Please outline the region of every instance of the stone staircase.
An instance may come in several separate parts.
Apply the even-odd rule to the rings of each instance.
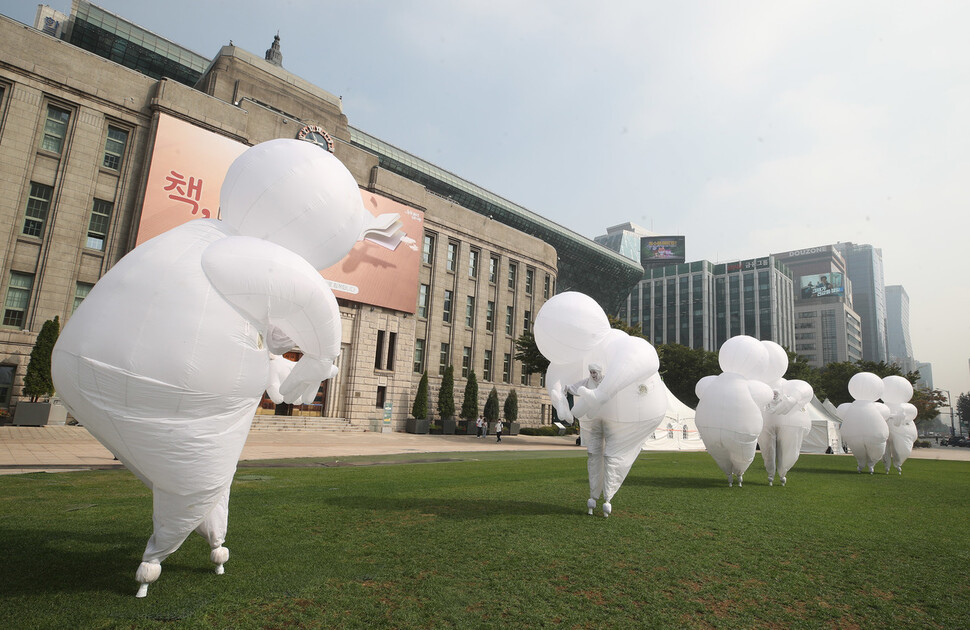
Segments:
[[[251,431],[256,432],[303,431],[344,432],[365,432],[367,427],[350,424],[348,420],[341,418],[331,418],[315,416],[280,416],[258,415],[253,420]]]

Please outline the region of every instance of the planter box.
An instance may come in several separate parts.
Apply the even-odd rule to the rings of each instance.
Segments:
[[[66,408],[60,405],[54,405],[50,403],[33,402],[19,402],[14,410],[13,424],[19,426],[44,426],[50,424],[57,424],[61,425],[65,424],[67,415]]]
[[[450,417],[446,418],[442,418],[441,421],[442,430],[442,434],[450,435],[454,435],[456,433],[457,423],[454,417]]]
[[[521,426],[519,422],[507,422],[507,429],[508,435],[514,436],[519,434]]]
[[[409,418],[406,422],[406,432],[414,434],[428,434],[430,423],[429,419],[419,419]]]

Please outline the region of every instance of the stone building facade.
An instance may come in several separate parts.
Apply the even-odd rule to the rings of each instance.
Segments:
[[[233,46],[223,46],[194,88],[169,79],[155,79],[117,64],[37,30],[0,16],[0,178],[5,194],[0,197],[3,321],[0,330],[0,409],[13,409],[20,398],[28,354],[44,321],[59,315],[62,325],[100,277],[135,246],[158,120],[165,115],[248,145],[276,138],[294,138],[305,128],[319,129],[362,188],[424,212],[422,243],[429,248],[419,271],[418,301],[413,313],[340,299],[344,327],[339,377],[323,387],[320,407],[286,411],[342,418],[352,426],[369,428],[380,422],[385,402],[392,402],[392,428],[403,429],[422,369],[428,368],[434,402],[442,360],[455,366],[458,404],[467,370],[474,370],[480,382],[480,407],[494,384],[503,399],[514,386],[519,396],[520,419],[525,425],[550,421],[548,401],[537,376],[525,377],[514,357],[514,340],[531,322],[544,301],[556,291],[557,253],[548,243],[431,193],[426,187],[381,168],[377,155],[351,142],[351,131],[339,98],[264,59]],[[446,322],[446,299],[451,296],[451,309]],[[279,411],[265,405],[262,413]],[[470,272],[477,257],[477,275]]]

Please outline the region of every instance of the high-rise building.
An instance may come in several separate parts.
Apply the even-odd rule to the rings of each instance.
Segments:
[[[889,362],[898,365],[904,373],[915,371],[919,364],[914,357],[910,335],[909,316],[909,297],[904,287],[900,285],[888,285],[886,289],[887,321],[887,346]]]
[[[794,352],[805,358],[811,366],[820,367],[833,362],[856,361],[862,358],[862,335],[861,319],[852,306],[852,283],[848,277],[845,259],[835,247],[830,245],[774,254],[792,271],[794,278],[794,329]]]
[[[863,344],[863,359],[870,361],[888,361],[886,301],[882,250],[871,245],[847,242],[834,244],[845,259],[848,275],[851,281],[851,290],[853,307],[861,319]]]
[[[656,234],[642,227],[631,222],[622,224],[607,228],[607,234],[595,237],[593,241],[639,263],[641,262],[641,241],[642,237],[656,236]]]
[[[792,273],[788,268],[773,256],[734,262],[715,264],[705,260],[646,268],[644,278],[634,289],[618,313],[619,318],[632,326],[641,326],[644,334],[655,344],[676,343],[694,348],[715,351],[730,337],[743,334],[764,340],[772,340],[787,348],[792,348],[794,341]]]

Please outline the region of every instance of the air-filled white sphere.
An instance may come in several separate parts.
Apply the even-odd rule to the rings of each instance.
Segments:
[[[773,341],[763,340],[762,344],[768,352],[768,360],[762,373],[758,379],[766,383],[771,384],[782,378],[788,369],[789,361],[787,353],[783,347]]]
[[[812,386],[804,380],[795,379],[786,382],[784,388],[784,393],[796,401],[799,406],[803,406],[812,400],[814,393]]]
[[[918,410],[916,406],[910,403],[906,402],[901,405],[904,415],[906,421],[914,421],[918,414]]]
[[[719,353],[719,364],[723,372],[738,373],[749,379],[754,379],[760,376],[764,371],[769,359],[769,352],[760,341],[750,336],[740,335],[728,339],[721,347]]]
[[[883,389],[882,400],[888,404],[900,404],[908,401],[912,398],[913,392],[912,384],[904,377],[897,375],[893,375],[883,378],[884,390]]]
[[[320,271],[343,259],[357,241],[368,213],[364,208],[357,184],[350,172],[334,155],[314,144],[294,139],[276,139],[250,147],[232,163],[226,175],[220,193],[220,218],[243,235],[265,239],[299,254]]]
[[[598,346],[610,332],[611,328],[606,314],[596,301],[587,295],[576,292],[565,292],[551,297],[540,309],[534,322],[534,337],[539,350],[551,363],[566,363],[582,359],[585,355]]]
[[[870,401],[874,401],[878,399],[882,396],[884,388],[883,381],[875,374],[868,372],[860,372],[849,379],[848,388],[850,394],[855,400]]]

